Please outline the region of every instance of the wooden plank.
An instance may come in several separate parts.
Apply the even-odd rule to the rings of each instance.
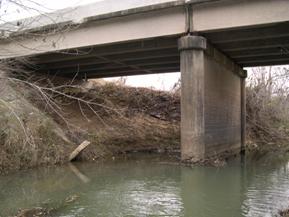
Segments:
[[[85,148],[87,148],[88,145],[90,145],[90,142],[86,140],[80,144],[70,155],[69,157],[69,161],[71,161],[75,159]]]

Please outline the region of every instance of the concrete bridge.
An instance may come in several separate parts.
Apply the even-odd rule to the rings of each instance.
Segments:
[[[32,69],[37,73],[46,73],[69,77],[88,78],[97,78],[171,72],[181,71],[182,85],[182,98],[181,143],[182,159],[195,161],[218,154],[226,152],[230,154],[237,153],[244,149],[245,137],[245,83],[246,73],[242,67],[289,64],[289,0],[177,0],[173,1],[163,0],[138,0],[112,1],[108,0],[90,5],[62,10],[55,13],[18,21],[13,23],[7,23],[1,26],[0,55],[2,62],[6,59],[27,56],[37,65]]]

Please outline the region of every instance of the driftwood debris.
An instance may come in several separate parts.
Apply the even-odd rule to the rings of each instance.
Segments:
[[[69,157],[69,161],[71,161],[75,159],[89,144],[90,146],[90,142],[86,140],[87,141],[82,142],[70,155]]]

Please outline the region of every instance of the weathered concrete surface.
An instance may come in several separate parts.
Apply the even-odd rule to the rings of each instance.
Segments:
[[[216,155],[223,152],[231,152],[236,153],[241,151],[241,82],[241,78],[234,72],[226,68],[211,57],[205,54],[205,103],[204,107],[205,115],[205,157]]]
[[[289,21],[289,1],[285,0],[249,0],[236,0],[232,1],[222,1],[212,2],[205,4],[192,5],[193,10],[192,25],[193,31],[199,32],[214,31],[222,29],[226,29],[237,28],[248,26],[255,26],[262,25],[266,23],[270,23],[271,25],[275,23]]]
[[[204,49],[209,49],[204,43],[204,38],[196,36],[185,36],[180,39],[179,47],[181,52],[182,100],[181,107],[181,132],[182,160],[198,161],[202,159],[220,154],[224,152],[236,153],[241,151],[241,79],[239,74],[239,68],[227,58],[220,53],[214,52],[211,46],[211,52]]]
[[[182,160],[188,160],[197,161],[205,157],[205,116],[206,116],[204,108],[205,100],[205,64],[204,49],[206,49],[206,43],[204,38],[196,36],[184,36],[179,41],[179,46],[181,58],[181,138]]]
[[[132,14],[150,11],[162,8],[167,8],[176,6],[184,4],[185,0],[124,0],[120,1],[110,0],[106,0],[84,5],[75,7],[71,7],[63,9],[48,13],[44,15],[40,15],[33,17],[15,21],[4,23],[0,25],[0,29],[2,30],[0,37],[6,37],[14,35],[18,31],[22,32],[25,31],[32,30],[49,28],[52,26],[56,26],[60,24],[83,24],[90,21],[100,20]]]
[[[137,14],[103,20],[96,23],[92,23],[77,28],[73,27],[68,31],[60,32],[53,34],[30,35],[32,36],[19,39],[0,41],[0,59],[12,57],[34,55],[48,52],[79,48],[120,42],[124,41],[139,40],[163,36],[168,36],[178,34],[185,32],[185,8],[175,7],[162,10],[162,13],[154,11],[151,11],[144,14]]]
[[[244,76],[241,77],[241,153],[243,154],[245,153],[246,145],[246,113],[247,115],[246,108],[246,83],[247,71]]]
[[[61,24],[84,24],[91,21],[97,21],[112,18],[125,16],[134,14],[141,13],[169,8],[179,6],[183,6],[187,4],[196,4],[219,1],[221,0],[123,0],[119,1],[111,0],[104,0],[101,1],[82,6],[72,7],[67,8],[48,13],[47,14],[4,23],[0,19],[0,27],[1,31],[0,35],[0,39],[3,38],[15,35],[16,32],[20,32],[42,30],[60,25]]]

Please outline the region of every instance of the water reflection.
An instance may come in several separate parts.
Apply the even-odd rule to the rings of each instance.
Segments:
[[[86,217],[105,216],[109,217],[126,216],[150,216],[221,217],[259,217],[274,216],[278,210],[287,206],[289,202],[289,163],[279,163],[275,165],[249,162],[242,164],[236,160],[223,168],[202,167],[198,168],[190,168],[177,165],[166,164],[163,160],[155,159],[145,159],[105,164],[83,164],[52,169],[42,169],[24,172],[0,178],[0,216],[4,217],[15,214],[19,208],[46,207],[56,208],[54,215],[64,217]],[[67,198],[75,198],[72,200]]]
[[[247,188],[245,194],[246,198],[243,203],[244,216],[268,217],[275,216],[278,212],[280,210],[287,208],[289,204],[289,171],[288,164],[286,164],[277,168],[264,166],[257,168],[253,168],[249,171],[248,178]]]
[[[242,183],[241,170],[239,170],[234,167],[229,167],[225,169],[208,168],[182,169],[182,182],[181,184],[183,192],[182,194],[182,198],[185,204],[185,216],[212,217],[228,216],[232,216],[236,217],[241,216],[241,205],[243,200],[242,187]]]

